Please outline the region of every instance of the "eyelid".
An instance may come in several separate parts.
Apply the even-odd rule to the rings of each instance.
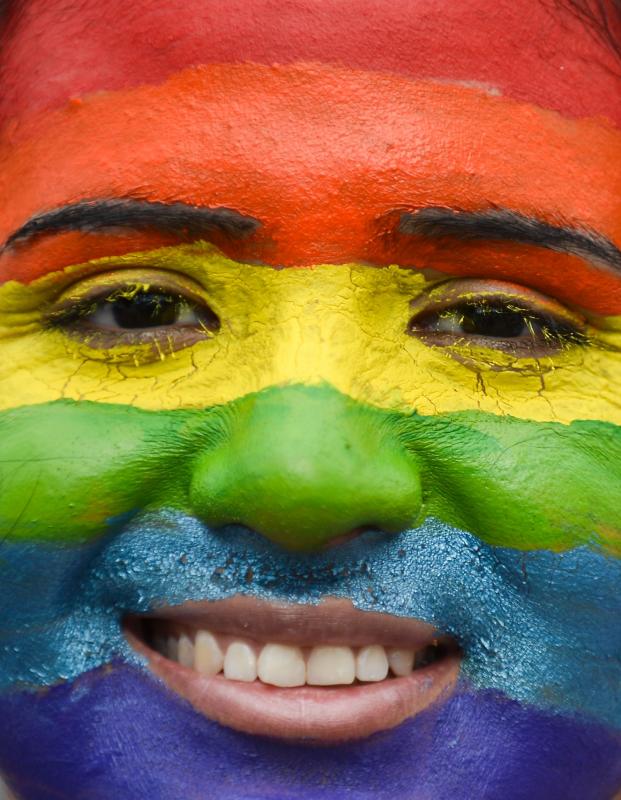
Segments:
[[[125,268],[91,276],[75,282],[60,294],[47,309],[46,318],[53,320],[63,316],[81,306],[103,300],[117,292],[121,293],[129,287],[136,287],[136,290],[165,292],[183,297],[189,301],[201,305],[212,305],[206,298],[204,288],[187,276],[162,270],[150,269]]]
[[[468,302],[479,302],[485,299],[493,301],[503,300],[513,302],[527,310],[551,317],[582,330],[586,327],[587,321],[585,316],[550,297],[528,288],[507,282],[493,280],[473,279],[450,279],[434,286],[410,302],[410,309],[413,313],[410,322],[414,321],[420,316],[426,316]]]

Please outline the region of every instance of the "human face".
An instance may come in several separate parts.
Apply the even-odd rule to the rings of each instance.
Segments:
[[[603,800],[621,788],[621,598],[621,402],[616,388],[621,378],[621,100],[615,53],[567,9],[511,0],[363,2],[203,2],[66,3],[30,0],[6,27],[0,74],[0,275],[0,596],[2,604],[0,767],[22,798],[337,798]]]

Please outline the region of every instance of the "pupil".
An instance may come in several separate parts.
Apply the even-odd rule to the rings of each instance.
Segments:
[[[178,315],[178,299],[168,295],[144,292],[135,294],[132,298],[119,297],[113,300],[112,305],[114,320],[121,328],[146,328],[171,325],[176,322]]]
[[[462,318],[461,324],[464,331],[469,334],[489,337],[504,338],[514,338],[524,334],[525,322],[524,312],[490,306],[466,306],[461,309]]]

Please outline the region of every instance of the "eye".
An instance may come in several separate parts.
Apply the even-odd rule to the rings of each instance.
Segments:
[[[508,284],[489,281],[454,281],[431,290],[425,301],[414,303],[419,307],[408,325],[408,334],[418,335],[429,343],[438,345],[473,344],[526,356],[550,354],[570,345],[585,344],[584,321],[559,303],[535,292]]]
[[[82,339],[92,347],[110,348],[119,345],[134,345],[163,342],[175,349],[188,345],[217,331],[220,326],[218,317],[202,299],[170,287],[142,282],[122,283],[117,281],[113,287],[94,287],[77,297],[65,297],[48,316],[49,325]]]
[[[145,329],[187,325],[199,327],[201,323],[202,311],[182,296],[160,291],[138,291],[130,296],[111,296],[99,301],[87,312],[80,317],[82,323],[87,323],[94,328],[113,330],[128,330]]]

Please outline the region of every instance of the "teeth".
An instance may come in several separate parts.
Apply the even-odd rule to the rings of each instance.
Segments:
[[[406,649],[391,648],[387,652],[388,662],[391,670],[396,676],[403,677],[410,675],[413,669],[415,655],[414,650]]]
[[[194,645],[191,638],[184,634],[179,637],[177,660],[181,665],[192,668],[194,665]]]
[[[174,661],[178,661],[178,641],[176,637],[170,636],[167,641],[166,654],[169,659]]]
[[[153,640],[153,647],[158,653],[167,657],[168,655],[168,641],[167,637],[161,636],[156,636]]]
[[[355,650],[351,647],[319,645],[309,649],[269,642],[263,646],[242,641],[233,641],[226,650],[226,656],[216,636],[206,630],[196,631],[194,639],[187,633],[172,635],[160,634],[152,638],[151,646],[167,658],[206,676],[213,676],[223,671],[226,679],[251,682],[258,678],[261,682],[279,687],[296,687],[305,685],[326,686],[352,684],[356,679],[361,682],[379,682],[386,679],[389,671],[396,677],[408,677],[413,670],[425,667],[443,657],[436,642],[419,650],[378,645],[368,645]],[[311,652],[305,662],[305,654]]]
[[[350,684],[356,679],[356,665],[353,651],[350,647],[338,646],[317,646],[312,649],[307,664],[307,684],[312,685],[327,685]]]
[[[304,685],[306,681],[306,667],[302,651],[299,647],[288,646],[279,644],[268,644],[263,647],[258,660],[258,676],[261,681],[279,687],[291,687]]]
[[[224,661],[224,675],[228,679],[250,682],[254,681],[257,677],[257,668],[256,657],[251,647],[247,644],[240,642],[234,642],[228,647]]]
[[[207,631],[201,630],[196,635],[194,647],[194,668],[203,675],[210,676],[217,674],[223,669],[224,663],[224,656],[220,647],[217,641],[213,635]]]
[[[384,647],[377,645],[373,645],[360,648],[356,660],[356,677],[361,681],[381,681],[385,679],[387,675],[389,666]]]

